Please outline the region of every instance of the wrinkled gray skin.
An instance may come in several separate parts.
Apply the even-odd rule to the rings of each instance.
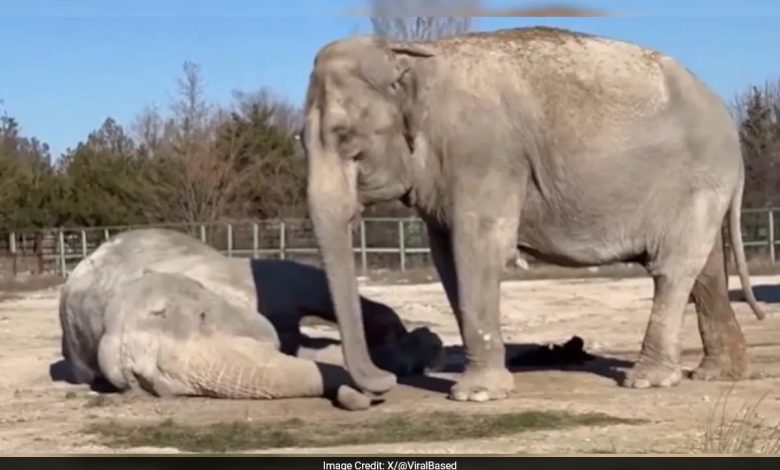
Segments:
[[[299,333],[300,317],[313,314],[325,319],[333,318],[325,277],[318,270],[292,262],[231,259],[195,239],[172,230],[146,229],[122,233],[101,246],[73,270],[61,292],[60,319],[63,332],[63,354],[77,382],[89,384],[102,377],[119,390],[143,390],[158,395],[202,395],[232,398],[266,398],[331,396],[347,409],[363,409],[369,405],[368,398],[351,388],[350,376],[339,365],[339,358],[320,349],[307,349],[306,338]],[[374,360],[395,374],[410,375],[435,364],[442,351],[441,340],[425,328],[408,333],[397,315],[384,305],[364,299],[365,318]]]
[[[469,363],[449,395],[458,401],[481,401],[505,398],[515,385],[505,365],[505,351],[500,328],[500,272],[516,249],[555,264],[586,267],[622,261],[643,263],[654,280],[654,302],[638,361],[622,385],[635,388],[677,385],[681,378],[679,339],[685,305],[691,295],[697,303],[706,356],[694,378],[742,377],[745,373],[744,340],[718,277],[724,272],[708,259],[722,259],[718,230],[726,219],[741,281],[749,303],[758,317],[763,317],[750,288],[739,224],[744,172],[737,129],[722,101],[673,58],[632,44],[557,29],[531,28],[464,35],[425,43],[395,43],[375,37],[355,37],[331,43],[318,51],[310,78],[301,140],[307,153],[309,206],[333,295],[348,369],[360,388],[381,394],[394,386],[395,377],[372,364],[363,334],[349,231],[350,224],[368,204],[398,199],[417,209],[427,223],[434,261],[459,325]]]

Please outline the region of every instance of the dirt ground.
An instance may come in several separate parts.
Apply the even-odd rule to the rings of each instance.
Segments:
[[[171,418],[184,423],[242,422],[271,422],[294,417],[311,422],[376,420],[394,411],[409,415],[440,410],[461,413],[500,413],[525,410],[559,410],[577,412],[601,412],[615,417],[644,419],[644,423],[530,432],[508,437],[440,442],[419,442],[322,448],[269,449],[269,453],[504,453],[686,453],[702,450],[708,418],[728,390],[731,396],[726,413],[732,416],[740,406],[764,399],[752,420],[770,428],[780,422],[780,302],[780,294],[772,299],[775,285],[780,293],[780,276],[753,276],[753,283],[769,316],[762,322],[756,320],[744,302],[733,303],[750,345],[749,351],[756,378],[738,383],[685,381],[672,389],[628,390],[615,383],[637,354],[649,313],[653,285],[648,278],[515,281],[503,283],[503,336],[508,345],[566,341],[574,335],[584,338],[587,351],[599,357],[585,366],[515,371],[516,391],[508,400],[478,404],[456,403],[445,399],[452,375],[438,373],[395,388],[385,398],[385,402],[365,412],[351,413],[335,408],[327,399],[298,399],[273,401],[232,401],[195,398],[163,399],[139,396],[111,398],[104,403],[85,387],[54,381],[50,374],[60,360],[60,332],[57,314],[57,288],[0,296],[0,452],[4,454],[151,452],[178,452],[174,449],[156,448],[115,449],[103,445],[97,436],[84,432],[89,424],[112,421],[151,423]],[[428,325],[449,345],[461,344],[440,283],[411,285],[363,285],[360,293],[394,308],[410,326]],[[691,368],[699,363],[701,348],[693,306],[688,305],[684,333],[684,366]],[[322,326],[310,327],[310,333],[332,337],[336,333]],[[741,287],[736,276],[729,281],[732,289]]]

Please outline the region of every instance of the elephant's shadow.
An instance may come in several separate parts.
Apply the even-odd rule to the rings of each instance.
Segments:
[[[289,336],[281,335],[282,351],[292,352],[299,346],[312,350],[330,348],[340,345],[338,340],[308,337],[299,332],[300,318],[275,305],[276,296],[294,284],[307,286],[308,292],[301,291],[296,299],[323,295],[328,297],[326,275],[322,269],[290,260],[261,259],[250,261],[258,300],[265,305],[259,308],[275,325],[278,331],[289,331],[295,333]],[[617,368],[634,366],[632,362],[585,353],[582,348],[582,341],[575,337],[567,345],[519,344],[506,344],[507,365],[512,372],[550,370],[585,371],[621,382],[625,374]],[[452,384],[450,380],[425,374],[398,377],[399,383],[432,391],[447,393]],[[465,361],[465,354],[461,346],[450,346],[445,348],[447,364],[440,372],[451,373],[462,372]],[[398,316],[389,307],[362,297],[360,302],[368,302],[374,307],[385,307],[389,315]],[[319,312],[322,319],[336,321],[332,312]]]
[[[588,353],[583,348],[583,342],[579,337],[575,336],[563,345],[553,344],[527,343],[523,344],[512,343],[506,344],[506,363],[510,372],[566,371],[590,373],[613,380],[617,383],[622,382],[625,377],[624,369],[632,368],[635,362],[622,359]],[[398,377],[398,383],[411,387],[444,394],[448,393],[454,381],[427,373]],[[446,359],[444,367],[435,371],[436,375],[442,373],[448,374],[462,373],[465,365],[465,352],[462,346],[448,346],[444,348]],[[302,335],[300,346],[312,350],[321,350],[327,348],[340,347],[340,340]]]
[[[60,359],[49,364],[49,373],[50,379],[54,382],[63,382],[72,385],[82,385],[75,377],[72,370],[66,360]],[[92,382],[88,384],[90,390],[101,394],[118,393],[118,390],[112,384],[102,377],[98,377]]]
[[[625,377],[625,372],[619,369],[633,367],[634,362],[621,359],[587,353],[582,347],[582,340],[575,336],[565,344],[559,345],[524,343],[506,343],[506,364],[510,372],[567,371],[590,373],[613,380],[618,383],[622,382]],[[409,386],[439,393],[448,393],[455,381],[429,375],[419,375],[399,378],[399,383]],[[443,373],[462,373],[466,362],[463,346],[449,346],[445,348],[447,360],[445,368],[436,372]]]
[[[754,285],[752,289],[757,301],[772,304],[780,303],[780,285],[763,284],[761,285]],[[729,291],[729,300],[733,302],[745,302],[745,296],[742,289],[733,289]]]

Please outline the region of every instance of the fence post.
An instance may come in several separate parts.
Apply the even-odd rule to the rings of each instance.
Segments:
[[[279,226],[279,258],[283,260],[286,259],[286,224],[282,219]]]
[[[16,232],[10,232],[9,237],[9,249],[12,259],[12,271],[14,279],[18,274],[18,270],[16,250]]]
[[[233,235],[232,224],[227,224],[226,239],[227,237],[226,243],[227,241],[227,255],[228,257],[232,257],[233,242]]]
[[[405,224],[403,219],[398,221],[399,244],[400,266],[401,271],[404,272],[406,271],[406,257],[405,248],[406,244],[405,235]]]
[[[81,229],[80,234],[81,243],[82,259],[83,259],[87,257],[87,250],[88,252],[87,244],[86,231]]]
[[[259,229],[258,225],[255,221],[252,225],[253,248],[253,258],[258,258],[259,244]]]
[[[768,217],[768,231],[769,245],[770,259],[772,263],[776,262],[775,242],[774,223],[774,218],[773,209],[771,208],[767,211]]]
[[[60,274],[64,279],[67,275],[67,271],[65,250],[64,235],[63,231],[60,229],[58,232],[58,243],[59,248],[58,250],[59,254]]]
[[[366,236],[366,225],[365,220],[361,219],[360,226],[360,246],[361,260],[361,264],[363,275],[367,275],[368,267],[367,257]]]
[[[206,230],[206,229],[205,225],[200,225],[199,229],[200,233],[200,238],[201,242],[206,243],[207,243]]]
[[[729,233],[728,224],[724,223],[721,227],[721,245],[723,256],[723,264],[725,279],[725,286],[728,291],[729,279],[729,260],[731,255],[731,251],[728,244],[729,237]]]

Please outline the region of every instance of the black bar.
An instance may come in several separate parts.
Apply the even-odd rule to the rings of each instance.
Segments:
[[[728,469],[773,470],[780,468],[780,456],[762,457],[707,457],[685,456],[674,457],[660,456],[635,457],[613,456],[555,457],[532,457],[528,456],[506,457],[490,456],[484,457],[468,456],[436,457],[414,456],[305,456],[227,456],[89,456],[61,457],[0,457],[0,470],[37,470],[41,469],[62,470],[160,470],[164,469],[185,470],[247,470],[270,469],[293,470],[473,470],[496,469],[551,470],[566,469],[589,470],[676,470],[724,470]]]

